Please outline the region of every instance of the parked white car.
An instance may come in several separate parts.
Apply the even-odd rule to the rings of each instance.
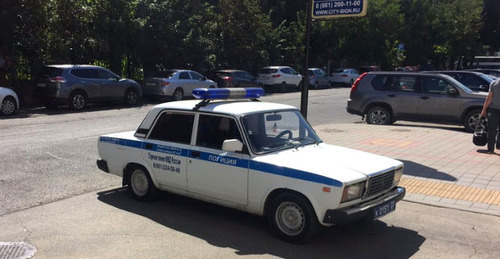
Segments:
[[[12,89],[3,87],[0,87],[0,104],[1,102],[0,113],[3,115],[10,115],[14,113],[15,111],[19,109],[19,100],[17,95]]]
[[[265,87],[274,91],[281,92],[285,92],[287,87],[300,88],[302,83],[302,76],[292,68],[288,66],[268,66],[260,69],[258,73],[258,77]]]
[[[297,108],[289,105],[254,101],[265,93],[262,88],[220,88],[216,89],[195,89],[193,95],[199,99],[164,103],[156,106],[151,109],[136,131],[123,132],[100,136],[97,145],[99,157],[96,164],[101,170],[121,177],[133,197],[139,200],[153,199],[160,190],[174,193],[267,217],[277,236],[289,242],[302,242],[312,237],[320,227],[359,220],[363,218],[376,219],[394,211],[397,202],[405,196],[405,189],[398,186],[403,170],[403,163],[393,159],[338,146],[324,144]]]
[[[345,84],[351,86],[354,82],[359,76],[359,72],[355,69],[351,68],[342,68],[344,69],[339,69],[334,72],[330,74],[330,81],[334,84]]]
[[[217,88],[217,83],[194,71],[188,70],[172,69],[174,70],[167,70],[158,72],[154,77],[145,78],[143,86],[143,92],[145,96],[155,98],[171,98],[175,100],[182,100],[186,96],[191,96],[194,88]]]

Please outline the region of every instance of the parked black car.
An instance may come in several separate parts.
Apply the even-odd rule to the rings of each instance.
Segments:
[[[139,84],[133,80],[122,78],[109,70],[102,67],[90,65],[50,65],[45,66],[37,79],[36,90],[36,97],[41,99],[44,105],[51,108],[56,107],[60,104],[68,104],[72,109],[81,110],[89,103],[102,102],[120,102],[132,106],[138,104],[142,95],[142,90]]]
[[[263,87],[263,83],[259,79],[248,72],[243,70],[229,69],[224,70],[218,70],[211,73],[210,78],[211,79],[216,82],[219,88],[227,88],[240,87],[244,88],[249,87]]]
[[[432,71],[432,73],[437,73],[449,75],[464,85],[470,88],[471,90],[476,91],[488,92],[490,83],[495,80],[493,78],[485,74],[479,72],[469,71],[459,71],[449,70],[447,71]]]

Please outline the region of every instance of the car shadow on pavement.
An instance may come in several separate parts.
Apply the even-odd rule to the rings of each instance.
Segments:
[[[318,236],[305,244],[297,245],[287,243],[275,238],[267,227],[265,218],[239,211],[172,194],[162,193],[157,201],[151,202],[140,202],[133,199],[123,187],[98,193],[98,200],[119,209],[145,217],[170,229],[184,233],[204,240],[214,246],[221,248],[231,248],[235,250],[237,255],[270,255],[285,258],[322,258],[327,257],[348,258],[409,258],[417,252],[426,239],[416,231],[388,225],[382,221],[364,222],[334,227],[323,230]]]
[[[404,163],[404,175],[408,175],[426,178],[432,178],[430,179],[449,181],[454,182],[458,180],[457,178],[444,172],[442,172],[434,168],[429,167],[412,161],[404,160],[398,160]]]

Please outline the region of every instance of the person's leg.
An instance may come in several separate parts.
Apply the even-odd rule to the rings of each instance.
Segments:
[[[500,149],[500,109],[495,109],[497,118],[497,126],[496,143],[496,149]]]
[[[498,122],[497,110],[492,109],[488,109],[487,116],[488,121],[487,132],[487,143],[488,151],[493,153],[495,146],[497,132]]]

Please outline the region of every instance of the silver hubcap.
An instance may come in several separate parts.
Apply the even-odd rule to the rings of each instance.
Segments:
[[[476,129],[476,126],[478,122],[480,119],[479,114],[475,114],[469,118],[468,124],[471,129],[474,130]],[[487,120],[485,120],[480,124],[483,129],[487,128],[486,127],[485,122]]]
[[[275,219],[278,227],[282,232],[288,235],[297,235],[301,233],[304,228],[305,220],[304,214],[298,205],[294,203],[290,202],[285,202],[280,205],[276,211]]]
[[[127,100],[129,104],[135,104],[137,102],[138,98],[137,94],[133,91],[129,91],[127,96]]]
[[[175,101],[176,100],[182,100],[183,95],[181,91],[180,90],[176,90],[174,94]]]
[[[79,94],[78,94],[74,96],[72,100],[73,107],[77,109],[81,109],[84,108],[85,104],[85,99],[83,95]]]
[[[144,172],[141,170],[135,170],[133,173],[131,178],[131,182],[132,188],[135,194],[139,196],[145,196],[149,188],[148,179]]]
[[[387,120],[387,116],[384,111],[380,110],[376,110],[370,114],[370,119],[373,124],[384,124],[386,121]]]
[[[8,115],[12,114],[15,110],[15,104],[10,100],[5,100],[2,102],[1,109],[3,114]]]

